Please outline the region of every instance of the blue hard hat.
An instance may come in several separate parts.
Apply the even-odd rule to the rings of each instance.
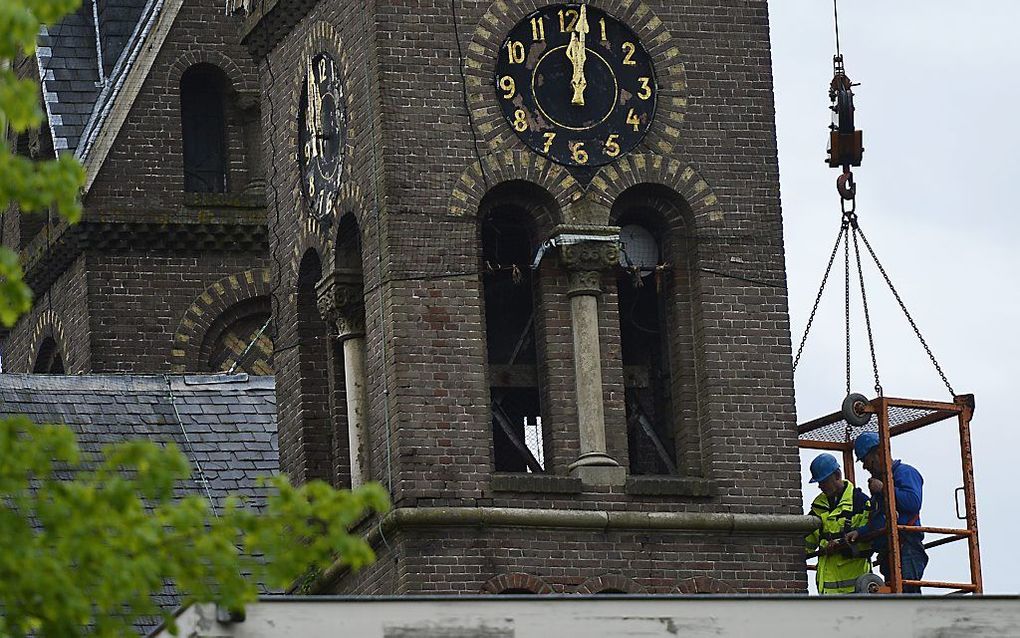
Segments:
[[[862,460],[870,452],[879,445],[879,437],[877,433],[873,432],[865,432],[858,436],[854,443],[855,454],[858,460]]]
[[[817,483],[826,479],[840,469],[837,459],[832,455],[827,453],[822,453],[813,459],[810,465],[811,476],[810,483]]]

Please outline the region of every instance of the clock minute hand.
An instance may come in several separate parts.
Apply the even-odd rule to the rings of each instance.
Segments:
[[[587,84],[584,72],[586,58],[585,35],[590,31],[586,15],[586,6],[581,4],[579,16],[571,32],[571,38],[566,50],[566,54],[573,66],[571,82],[573,93],[571,105],[584,106],[584,91]]]

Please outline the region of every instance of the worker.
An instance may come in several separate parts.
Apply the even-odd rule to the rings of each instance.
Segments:
[[[872,511],[868,525],[860,534],[864,536],[876,535],[871,544],[877,553],[881,573],[888,583],[890,579],[890,571],[888,561],[888,535],[879,532],[886,527],[885,495],[887,488],[884,481],[885,457],[876,432],[864,432],[854,442],[855,455],[871,475],[868,483],[871,494]],[[891,467],[897,514],[897,525],[920,526],[923,478],[915,468],[898,460],[893,460]],[[923,543],[923,532],[902,532],[899,536],[901,575],[903,580],[921,580],[928,560]],[[903,586],[903,593],[922,593],[918,585]]]
[[[859,532],[869,521],[870,502],[866,495],[849,481],[845,481],[836,458],[829,453],[821,453],[810,464],[811,477],[810,482],[818,484],[821,492],[814,500],[809,513],[821,519],[820,529],[814,531],[806,537],[806,549],[809,553],[818,550],[816,578],[817,589],[820,594],[845,594],[854,592],[857,578],[871,572],[870,557],[871,553],[866,543],[847,543],[847,533],[854,531]]]

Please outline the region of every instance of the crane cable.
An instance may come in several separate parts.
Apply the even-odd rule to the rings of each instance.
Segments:
[[[876,396],[883,396],[860,248],[861,243],[880,273],[945,386],[952,397],[956,394],[946,375],[870,243],[860,227],[856,207],[856,185],[846,157],[836,162],[834,152],[830,157],[830,166],[837,167],[842,164],[843,172],[837,180],[837,191],[840,197],[841,223],[793,362],[793,371],[796,372],[841,244],[844,254],[845,363],[846,391],[850,394],[852,385],[851,370],[852,353],[851,346],[851,266],[850,245],[853,244],[853,259],[859,284]],[[840,115],[840,125],[844,124],[842,115],[849,112],[851,119],[853,110],[851,84],[844,74],[839,37],[839,20],[837,0],[833,0],[833,8],[836,54],[834,58],[835,76],[830,88],[830,99],[834,102],[833,111]],[[836,87],[844,87],[850,95],[848,110],[840,108],[842,96],[836,96]],[[863,147],[858,147],[855,165],[859,165]],[[833,126],[831,130],[846,133],[846,128]],[[850,129],[854,128],[850,119]]]

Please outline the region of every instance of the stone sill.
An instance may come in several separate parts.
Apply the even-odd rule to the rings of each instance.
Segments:
[[[491,489],[496,492],[565,493],[574,494],[582,492],[583,488],[581,480],[575,477],[517,473],[498,473],[491,476],[490,485]]]
[[[666,476],[629,476],[626,481],[625,490],[627,494],[638,495],[681,496],[700,497],[712,497],[716,491],[714,482],[706,478]]]

